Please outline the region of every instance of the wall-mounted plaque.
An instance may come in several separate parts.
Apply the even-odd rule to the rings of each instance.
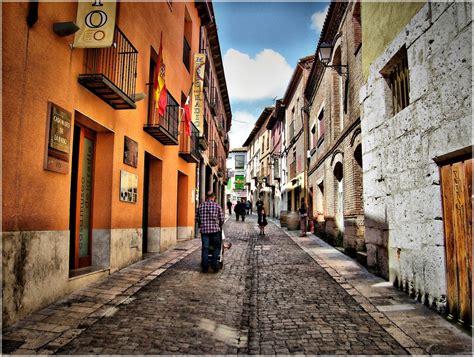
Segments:
[[[138,189],[138,175],[122,170],[121,169],[120,192],[120,200],[126,202],[137,203]]]
[[[45,152],[44,169],[64,174],[68,174],[71,133],[71,113],[51,102],[48,102],[48,109]]]
[[[135,168],[137,168],[138,158],[138,143],[130,138],[126,136],[124,138],[124,155],[123,162],[126,164]]]

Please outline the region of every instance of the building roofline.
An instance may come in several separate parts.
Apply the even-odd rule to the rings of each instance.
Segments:
[[[252,141],[255,136],[261,128],[266,120],[273,111],[275,107],[271,106],[273,107],[265,107],[260,116],[257,120],[254,126],[254,127],[246,140],[243,145],[243,147],[247,147]]]

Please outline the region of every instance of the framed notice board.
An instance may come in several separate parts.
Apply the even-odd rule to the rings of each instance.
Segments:
[[[44,169],[63,174],[67,174],[69,167],[71,133],[71,113],[51,102],[48,102],[48,110],[46,128],[46,139],[44,165]]]

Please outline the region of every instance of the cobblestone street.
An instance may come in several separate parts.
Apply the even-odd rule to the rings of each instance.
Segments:
[[[172,354],[286,354],[290,353],[325,354],[406,354],[405,350],[368,315],[351,296],[285,234],[274,225],[269,225],[266,237],[258,238],[255,216],[242,223],[229,220],[226,226],[226,235],[233,245],[225,259],[225,269],[217,274],[202,274],[199,270],[199,249],[172,267],[118,308],[115,314],[103,318],[94,324],[77,338],[57,352],[61,354]]]
[[[235,222],[234,216],[225,224],[226,240],[232,242],[232,248],[226,251],[224,269],[217,273],[200,273],[200,245],[198,240],[190,241],[167,252],[142,261],[112,275],[104,281],[93,285],[26,318],[4,332],[4,352],[16,354],[186,354],[388,354],[465,353],[470,351],[470,338],[421,304],[401,305],[396,296],[389,296],[389,312],[383,313],[360,293],[364,288],[353,279],[358,274],[369,274],[360,269],[349,268],[350,273],[341,275],[325,262],[340,266],[354,264],[351,259],[337,258],[338,251],[310,238],[296,238],[298,232],[286,232],[274,223],[268,224],[265,237],[259,237],[255,214],[242,222]],[[409,319],[412,329],[407,334],[398,327],[404,323],[399,310],[415,311],[415,305],[421,310],[421,321],[412,315]],[[416,326],[417,320],[430,327],[430,332],[411,338],[421,330]],[[318,246],[322,248],[318,254],[329,254],[322,259],[311,250]],[[367,275],[362,278],[372,284],[380,281]],[[385,304],[383,295],[377,294],[377,304]]]

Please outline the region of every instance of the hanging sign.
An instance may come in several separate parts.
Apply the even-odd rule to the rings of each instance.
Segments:
[[[111,47],[113,43],[115,25],[116,9],[116,0],[95,0],[97,1],[78,2],[78,7],[76,20],[76,24],[80,29],[75,34],[73,47],[80,48],[98,48]]]
[[[242,190],[244,189],[245,181],[245,176],[243,175],[235,175],[234,184],[235,191],[236,190]]]
[[[192,102],[191,109],[192,121],[198,129],[201,134],[205,133],[204,132],[204,111],[203,88],[206,58],[205,54],[198,53],[194,55],[193,85],[192,94]]]

